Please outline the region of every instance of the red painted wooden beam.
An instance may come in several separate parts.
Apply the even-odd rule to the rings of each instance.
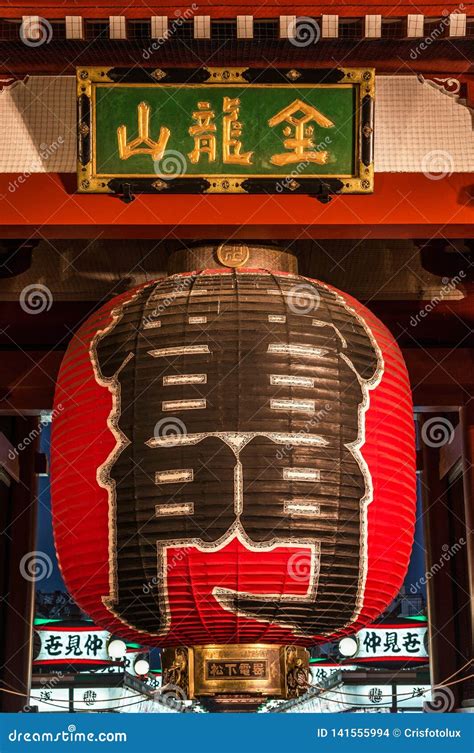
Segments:
[[[238,15],[247,14],[259,18],[269,19],[282,15],[312,16],[326,14],[337,14],[342,17],[357,17],[369,14],[380,14],[384,16],[402,17],[408,14],[422,14],[428,17],[442,17],[448,12],[460,11],[459,2],[434,2],[430,0],[416,0],[397,3],[369,0],[365,3],[354,1],[341,4],[340,0],[325,0],[320,6],[297,0],[269,0],[265,3],[257,4],[252,0],[238,0],[234,3],[225,2],[217,3],[213,0],[198,0],[197,15],[209,15],[214,18],[234,18]],[[106,18],[110,15],[123,15],[129,18],[148,18],[153,15],[163,15],[174,16],[177,10],[184,11],[183,6],[176,3],[161,3],[138,0],[129,3],[113,0],[103,3],[98,3],[94,0],[83,0],[65,3],[64,0],[47,0],[38,7],[38,2],[27,3],[11,0],[1,8],[1,16],[7,18],[18,18],[24,15],[40,15],[49,19],[62,18],[66,15],[78,15],[88,18]],[[461,11],[469,15],[474,15],[474,3],[465,2]]]
[[[375,192],[371,195],[345,195],[334,197],[327,206],[307,196],[141,195],[128,205],[112,195],[81,195],[75,193],[75,175],[33,174],[28,177],[5,174],[0,175],[0,237],[11,238],[47,237],[52,238],[198,238],[296,239],[301,238],[397,238],[474,237],[474,175],[457,173],[438,181],[431,180],[420,173],[380,173],[375,175]]]
[[[375,67],[378,74],[409,75],[421,74],[426,78],[457,78],[468,84],[474,74],[474,64],[469,54],[472,41],[461,38],[451,40],[447,38],[436,41],[436,57],[418,55],[414,61],[410,56],[422,40],[411,39],[380,40],[352,39],[348,40],[334,39],[323,39],[313,48],[296,48],[290,43],[280,49],[277,56],[272,42],[238,46],[240,42],[236,39],[231,54],[226,46],[212,52],[212,61],[215,66],[238,65],[248,67],[262,67],[262,60],[281,67],[313,68],[354,67]],[[38,48],[27,48],[22,44],[0,44],[4,59],[0,61],[0,77],[8,85],[15,79],[36,75],[75,76],[77,66],[130,67],[137,64],[142,65],[143,46],[127,42],[106,42],[98,44],[79,42],[55,42]],[[146,67],[173,67],[176,62],[177,49],[170,41],[170,46],[165,46],[147,62]],[[199,53],[198,48],[188,55],[188,64],[182,67],[194,68],[210,56],[203,47]]]

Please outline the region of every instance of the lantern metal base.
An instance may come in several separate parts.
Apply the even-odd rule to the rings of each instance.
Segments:
[[[188,647],[167,648],[162,651],[163,685],[175,685],[187,699],[211,696],[241,696],[246,693],[255,696],[268,696],[280,698],[295,698],[306,692],[308,686],[309,664],[309,653],[305,648],[298,646],[282,646],[271,644],[225,644]]]

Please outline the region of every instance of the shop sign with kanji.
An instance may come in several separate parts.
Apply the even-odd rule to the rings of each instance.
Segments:
[[[374,661],[397,660],[406,662],[412,660],[426,663],[428,659],[427,644],[427,625],[405,624],[371,625],[358,632],[355,637],[358,643],[358,650],[354,657],[349,661],[358,663],[362,661]]]
[[[260,680],[268,678],[268,665],[265,660],[261,661],[250,660],[240,661],[216,661],[208,660],[206,663],[206,679],[223,679],[225,678],[251,680]]]
[[[412,685],[408,684],[386,685],[369,684],[361,685],[345,684],[341,689],[341,696],[335,690],[334,695],[340,700],[344,700],[347,706],[358,707],[369,711],[373,706],[388,711],[391,707],[400,710],[404,708],[415,709],[422,711],[425,703],[430,701],[432,696],[431,686],[426,684]]]
[[[110,663],[110,658],[107,652],[107,643],[111,633],[100,629],[68,628],[58,627],[50,629],[36,629],[34,665],[38,666],[44,664],[65,662],[76,663]]]
[[[134,674],[133,661],[139,653],[128,650],[122,662],[117,662],[110,659],[107,648],[111,636],[109,632],[92,626],[89,628],[59,625],[49,628],[35,628],[33,665],[36,669],[58,665],[83,665],[89,668],[93,665],[94,671],[110,673],[124,671]]]
[[[109,68],[80,68],[77,72],[79,123],[78,190],[82,192],[151,193],[304,193],[320,196],[335,193],[369,193],[373,191],[373,123],[374,71],[370,69],[203,69],[129,70]]]

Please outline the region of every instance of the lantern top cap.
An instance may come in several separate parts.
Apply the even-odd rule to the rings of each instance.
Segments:
[[[168,259],[168,275],[182,273],[215,269],[220,271],[240,268],[263,269],[270,272],[298,273],[297,255],[294,249],[282,247],[276,244],[229,240],[197,244],[176,249],[170,255]]]

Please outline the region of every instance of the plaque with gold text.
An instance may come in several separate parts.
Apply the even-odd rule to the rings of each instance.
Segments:
[[[108,192],[130,195],[137,192],[159,193],[225,193],[309,194],[321,197],[334,193],[371,193],[373,189],[373,127],[374,69],[256,69],[246,68],[160,69],[78,68],[77,73],[78,112],[78,191],[87,193]]]

